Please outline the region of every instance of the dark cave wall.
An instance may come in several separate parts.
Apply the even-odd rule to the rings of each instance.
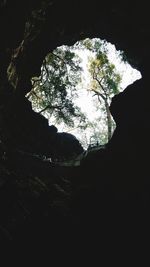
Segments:
[[[9,232],[20,242],[31,240],[34,244],[38,240],[48,240],[52,237],[51,244],[58,239],[61,245],[64,239],[71,243],[82,239],[81,244],[77,243],[79,247],[86,244],[86,236],[91,237],[95,228],[95,235],[100,235],[102,241],[112,238],[115,231],[115,238],[119,238],[120,232],[123,240],[138,229],[145,226],[145,232],[148,227],[149,221],[147,217],[149,212],[149,164],[148,160],[150,128],[149,119],[150,112],[149,101],[149,44],[150,40],[148,22],[148,3],[140,2],[136,3],[129,1],[123,2],[113,1],[109,4],[101,1],[87,1],[6,1],[1,1],[0,18],[0,32],[1,36],[0,49],[1,62],[0,87],[0,172],[1,212],[0,235],[10,241]],[[55,168],[39,159],[34,159],[28,152],[47,155],[55,145],[54,134],[50,133],[47,120],[33,112],[30,103],[23,97],[31,88],[30,78],[39,74],[42,61],[46,54],[59,45],[66,44],[71,45],[84,37],[99,37],[116,44],[117,48],[125,51],[128,58],[142,73],[142,79],[129,86],[124,92],[114,97],[111,107],[112,114],[117,124],[117,128],[112,139],[105,150],[92,155],[83,162],[80,168],[67,170]],[[72,234],[72,239],[66,236],[68,232]],[[69,203],[69,217],[66,213]],[[71,200],[67,195],[71,193]],[[69,184],[64,179],[69,179]]]
[[[59,45],[66,44],[71,45],[76,41],[86,37],[98,37],[103,38],[115,44],[118,49],[123,49],[127,54],[128,58],[142,73],[144,79],[146,79],[149,60],[149,36],[147,7],[145,3],[141,7],[141,3],[132,4],[127,1],[123,4],[115,0],[108,5],[100,1],[94,1],[92,6],[84,1],[77,2],[63,1],[24,1],[21,3],[16,0],[12,2],[6,0],[1,6],[1,37],[0,52],[3,60],[1,66],[1,88],[0,92],[2,104],[8,101],[14,94],[13,98],[20,99],[31,89],[30,77],[40,74],[40,67],[45,56],[49,52]],[[144,14],[143,20],[139,20],[142,14]],[[28,110],[30,105],[24,104]],[[29,119],[28,125],[33,123]],[[24,115],[20,111],[20,117]],[[143,97],[147,98],[145,93]],[[13,113],[13,104],[12,111]]]
[[[29,78],[40,72],[40,68],[42,61],[47,53],[59,45],[66,44],[71,45],[77,41],[88,36],[89,37],[98,37],[103,38],[115,44],[117,48],[125,51],[128,57],[136,66],[136,63],[141,71],[148,59],[149,45],[148,12],[147,5],[145,4],[136,3],[127,1],[123,4],[116,1],[110,2],[109,5],[99,1],[94,1],[92,7],[90,2],[86,3],[85,1],[51,1],[26,1],[21,3],[18,1],[11,2],[7,0],[6,5],[1,8],[1,53],[6,62],[7,68],[11,60],[16,69],[17,68],[15,76],[19,76],[21,92],[30,90]],[[144,14],[143,18],[139,19],[142,15]],[[21,79],[23,84],[21,85]]]

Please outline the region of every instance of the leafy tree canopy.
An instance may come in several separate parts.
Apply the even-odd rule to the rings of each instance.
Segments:
[[[58,124],[62,122],[62,121],[69,126],[72,127],[74,126],[74,118],[77,118],[81,122],[85,120],[85,117],[78,106],[75,106],[73,99],[77,98],[76,88],[76,84],[80,82],[80,72],[81,74],[80,60],[75,53],[71,51],[69,47],[63,46],[64,47],[59,47],[52,52],[48,54],[43,62],[41,69],[41,77],[32,77],[33,88],[27,97],[32,101],[33,108],[34,107],[41,113],[46,116],[50,119],[52,116],[56,119],[54,123]]]
[[[114,125],[112,117],[110,112],[109,107],[111,100],[111,99],[115,94],[119,93],[119,86],[121,81],[121,77],[119,73],[117,73],[115,66],[115,65],[110,62],[108,58],[108,52],[107,43],[104,41],[99,40],[101,39],[93,39],[95,40],[85,39],[81,44],[82,48],[84,48],[84,47],[90,51],[92,51],[92,56],[89,57],[88,66],[89,74],[90,76],[89,91],[93,93],[93,96],[96,96],[98,99],[100,112],[102,112],[102,109],[105,114],[105,123],[107,126],[107,140],[109,141],[112,136],[113,131],[114,129]]]
[[[33,77],[32,80],[33,88],[27,97],[32,101],[32,105],[35,110],[41,113],[49,119],[50,123],[57,126],[63,124],[63,130],[70,132],[78,136],[79,139],[86,148],[91,139],[98,143],[103,144],[109,141],[113,133],[115,127],[115,123],[110,113],[109,107],[113,96],[119,93],[122,89],[120,85],[121,84],[122,74],[116,70],[115,63],[113,64],[109,57],[109,47],[107,41],[94,38],[96,39],[86,39],[78,42],[72,47],[65,46],[59,47],[47,55],[42,64],[40,77]],[[76,100],[80,98],[79,92],[85,90],[87,94],[91,94],[93,101],[94,99],[95,111],[100,114],[93,120],[89,119]],[[85,85],[82,78],[83,76],[83,62],[86,55],[87,67],[84,63],[84,72],[86,70],[86,83]],[[121,62],[123,57],[121,52],[115,51]],[[86,99],[85,99],[83,104],[86,105]]]

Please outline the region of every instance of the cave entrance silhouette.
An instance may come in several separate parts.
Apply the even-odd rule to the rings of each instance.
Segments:
[[[90,39],[89,38],[77,42],[72,46],[67,46],[65,45],[58,47],[46,56],[41,67],[41,73],[40,77],[32,77],[32,83],[33,87],[31,91],[27,96],[32,103],[33,109],[46,117],[49,121],[49,125],[55,125],[59,134],[68,133],[68,138],[72,136],[72,141],[75,135],[79,141],[84,149],[88,151],[98,150],[104,147],[110,140],[116,128],[116,124],[110,112],[110,106],[113,97],[123,91],[128,85],[141,78],[140,72],[129,65],[122,51],[117,51],[115,45],[112,44],[98,38]]]

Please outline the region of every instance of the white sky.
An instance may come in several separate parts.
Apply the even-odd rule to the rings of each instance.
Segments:
[[[81,67],[83,68],[82,81],[82,85],[78,85],[78,97],[75,101],[75,102],[81,109],[84,113],[86,113],[89,120],[92,121],[96,120],[100,115],[100,110],[97,111],[93,103],[94,99],[94,98],[91,93],[87,91],[89,81],[90,81],[87,68],[88,58],[89,56],[93,55],[93,53],[84,49],[86,50],[82,50],[78,51],[78,55],[81,57],[82,61]],[[122,76],[122,80],[120,86],[120,91],[123,91],[128,85],[141,78],[141,76],[140,72],[135,69],[132,68],[129,64],[122,62],[118,55],[119,51],[117,52],[115,46],[109,43],[108,42],[108,47],[109,51],[108,58],[115,66],[119,74]],[[62,124],[60,125],[56,125],[59,131],[68,131],[73,134],[80,140],[82,140],[82,138],[81,133],[77,130],[79,129],[69,129]],[[86,134],[89,141],[91,134],[91,130],[86,129]],[[105,127],[100,123],[99,123],[100,127]]]
[[[90,52],[86,50],[82,51],[78,51],[78,55],[82,58],[82,63],[81,65],[83,69],[83,74],[82,81],[83,79],[83,84],[82,86],[78,88],[78,91],[79,97],[75,102],[79,105],[83,112],[86,112],[88,116],[91,120],[95,118],[96,115],[94,106],[93,105],[93,99],[94,101],[92,94],[86,90],[88,88],[88,84],[90,80],[87,68],[88,60],[88,56],[92,56],[92,52]],[[129,64],[122,62],[121,61],[119,57],[117,56],[115,46],[109,43],[108,47],[109,49],[109,53],[108,57],[110,61],[114,64],[117,70],[122,77],[122,80],[120,86],[122,91],[123,90],[128,86],[128,85],[141,78],[141,76],[140,72],[135,69],[132,68]]]

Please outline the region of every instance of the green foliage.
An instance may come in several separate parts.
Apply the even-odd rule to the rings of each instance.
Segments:
[[[33,88],[29,96],[32,101],[33,106],[41,113],[49,118],[54,117],[57,124],[63,121],[66,124],[72,128],[74,124],[74,117],[78,117],[81,121],[85,119],[79,107],[75,106],[73,100],[76,96],[76,86],[80,79],[81,68],[79,59],[68,47],[64,46],[65,47],[60,47],[53,51],[53,53],[49,53],[45,59],[42,66],[41,71],[41,75],[38,79],[36,77],[32,79],[33,84]]]
[[[110,62],[108,58],[108,51],[106,42],[99,39],[89,40],[91,39],[86,39],[86,40],[82,42],[82,48],[84,45],[86,49],[88,49],[93,52],[92,56],[89,59],[89,65],[88,67],[91,79],[91,81],[89,87],[89,91],[93,92],[94,96],[98,97],[99,107],[100,111],[104,113],[105,115],[105,122],[107,126],[107,140],[109,141],[112,135],[113,130],[114,126],[112,117],[110,112],[109,107],[111,100],[114,95],[119,93],[119,85],[121,81],[121,77],[117,72],[115,68],[115,65]]]
[[[88,38],[84,40],[77,43],[77,47],[80,49],[85,50],[83,49],[90,50],[88,51],[92,52],[92,56],[89,59],[89,72],[91,76],[91,89],[92,91],[92,86],[94,86],[94,91],[95,89],[105,95],[109,98],[118,93],[119,93],[119,87],[121,80],[121,76],[117,72],[114,64],[110,63],[110,62],[108,58],[108,48],[107,43],[105,40],[101,40],[96,38],[94,39],[90,39]],[[120,58],[123,54],[124,53],[120,53]]]
[[[88,130],[94,141],[103,144],[109,140],[115,127],[109,111],[109,107],[112,97],[119,92],[119,86],[121,81],[121,77],[117,72],[115,66],[108,60],[108,47],[106,42],[99,39],[86,39],[77,43],[72,47],[63,46],[56,49],[51,53],[48,54],[43,62],[41,69],[41,77],[32,77],[33,88],[28,97],[32,102],[34,109],[38,111],[48,118],[52,123],[57,125],[63,123],[64,127],[66,131],[71,131],[75,128],[85,137],[82,143],[83,143],[87,146],[88,137],[86,135],[85,130]],[[75,104],[75,100],[78,96],[78,86],[81,85],[82,70],[81,65],[81,60],[78,55],[78,51],[84,51],[84,50],[90,54],[88,61],[88,69],[90,77],[90,84],[88,89],[93,95],[97,97],[95,102],[96,108],[102,115],[103,119],[99,118],[97,122],[92,122],[82,113],[80,108]],[[103,127],[99,126],[100,123]]]
[[[102,53],[98,53],[94,58],[90,58],[89,63],[89,70],[91,77],[91,90],[95,92],[95,90],[101,94],[106,98],[108,99],[112,98],[115,94],[119,93],[119,85],[121,81],[121,76],[116,72],[115,67],[114,65],[109,62],[107,55]],[[94,85],[94,89],[92,85],[92,83]],[[94,80],[94,84],[93,82]]]
[[[100,51],[102,52],[102,50],[104,54],[105,54],[107,50],[106,42],[107,41],[98,39],[94,38],[96,39],[91,39],[87,38],[87,39],[81,41],[77,43],[77,47],[84,50],[85,49],[86,49],[94,53],[96,52],[97,54],[99,50]]]

